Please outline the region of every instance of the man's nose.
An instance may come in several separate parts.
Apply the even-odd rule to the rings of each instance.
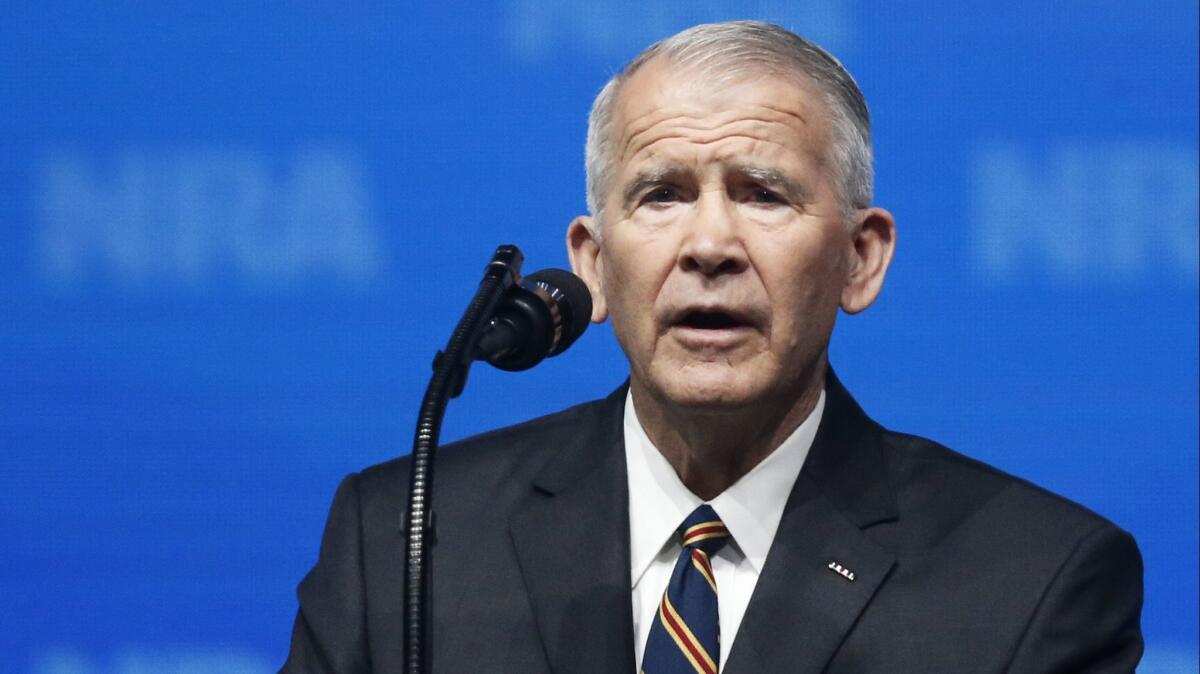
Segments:
[[[727,195],[715,191],[702,193],[696,204],[690,221],[686,224],[678,261],[679,267],[685,271],[695,271],[708,276],[737,273],[746,269],[748,265],[746,251],[739,236],[736,208]]]

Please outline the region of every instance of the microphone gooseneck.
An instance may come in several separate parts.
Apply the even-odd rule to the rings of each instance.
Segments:
[[[433,507],[434,463],[443,418],[448,401],[462,393],[471,363],[482,358],[505,370],[522,370],[566,349],[587,327],[592,310],[591,297],[584,283],[568,272],[550,268],[521,279],[522,252],[514,245],[502,245],[497,249],[472,300],[456,326],[444,350],[438,352],[418,416],[411,457],[406,510],[403,514],[404,548],[403,674],[427,674],[433,669],[429,620],[431,598],[429,588],[433,546],[436,539]]]

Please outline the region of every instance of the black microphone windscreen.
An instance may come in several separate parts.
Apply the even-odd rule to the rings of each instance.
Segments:
[[[550,293],[560,295],[556,298],[562,317],[562,336],[550,355],[562,352],[582,334],[590,322],[592,310],[592,298],[589,290],[582,280],[572,273],[561,269],[548,268],[536,272],[524,278],[525,283],[536,283],[546,288]]]

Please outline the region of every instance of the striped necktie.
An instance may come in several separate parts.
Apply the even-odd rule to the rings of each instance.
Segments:
[[[679,528],[683,547],[649,633],[642,664],[642,674],[717,674],[720,660],[720,644],[717,590],[710,559],[729,539],[730,533],[710,505],[703,504],[690,514]]]

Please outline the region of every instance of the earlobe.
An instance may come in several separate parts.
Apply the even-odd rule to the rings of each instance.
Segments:
[[[853,239],[848,278],[841,297],[841,307],[846,313],[853,314],[861,312],[870,306],[879,295],[895,249],[896,229],[894,217],[885,209],[872,207],[858,212],[860,220]]]
[[[591,320],[595,323],[603,323],[607,317],[607,307],[601,280],[603,261],[599,238],[594,229],[596,222],[589,216],[579,216],[569,224],[566,235],[566,240],[568,255],[573,272],[583,280],[592,295],[593,308]]]

